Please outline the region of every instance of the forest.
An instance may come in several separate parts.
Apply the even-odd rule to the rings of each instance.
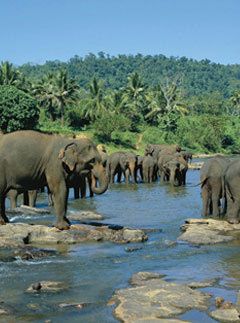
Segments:
[[[127,149],[141,149],[145,143],[178,143],[183,147],[194,152],[209,152],[240,153],[240,64],[224,65],[214,63],[206,59],[198,61],[184,57],[167,57],[163,55],[124,55],[112,56],[101,52],[96,55],[90,54],[84,57],[75,56],[67,62],[49,61],[41,65],[28,63],[21,66],[15,66],[9,62],[2,62],[0,68],[0,130],[5,133],[21,129],[37,129],[41,131],[71,134],[77,134],[82,133],[93,138],[95,142],[107,144],[112,149],[121,146]]]

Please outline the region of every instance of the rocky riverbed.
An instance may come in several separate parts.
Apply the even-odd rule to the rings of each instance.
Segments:
[[[240,240],[240,224],[230,224],[226,221],[222,220],[208,219],[187,219],[184,225],[180,226],[183,233],[178,239],[189,242],[189,243],[202,245],[207,244],[213,244],[225,242],[229,242],[235,240]]]

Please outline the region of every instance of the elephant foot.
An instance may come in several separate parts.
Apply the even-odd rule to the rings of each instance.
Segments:
[[[4,224],[9,223],[9,221],[6,215],[4,216],[0,216],[0,225],[6,225]]]
[[[55,225],[55,227],[59,229],[60,230],[66,230],[70,229],[70,221],[69,223],[68,219],[63,219],[65,220],[58,221]]]
[[[240,220],[239,222],[239,219],[233,218],[228,218],[227,221],[228,223],[233,224],[239,224]]]

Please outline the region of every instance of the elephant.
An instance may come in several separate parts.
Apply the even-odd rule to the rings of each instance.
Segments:
[[[36,205],[37,194],[37,190],[30,190],[28,191],[24,190],[20,190],[12,189],[8,191],[7,196],[10,200],[10,208],[11,210],[17,207],[17,198],[19,194],[23,193],[23,204],[31,207],[35,207]]]
[[[102,163],[104,167],[106,167],[108,156],[105,146],[101,144],[97,145],[97,148],[102,159]]]
[[[138,181],[138,179],[140,176],[140,180],[143,181],[143,162],[144,156],[137,155],[136,170],[136,181]],[[139,172],[139,176],[138,175],[138,170]]]
[[[121,179],[123,173],[125,180],[126,183],[129,183],[130,177],[131,175],[131,179],[134,184],[136,181],[136,173],[137,157],[134,153],[128,152],[123,152],[119,151],[121,152],[116,152],[111,154],[108,158],[107,163],[107,170],[109,178],[109,183],[114,183],[114,177],[117,173],[117,182],[121,183]]]
[[[223,207],[223,212],[227,211],[226,210],[226,202],[225,195],[224,178],[225,172],[230,161],[226,158],[218,156],[220,157],[215,157],[208,160],[204,163],[200,171],[201,194],[202,200],[202,216],[207,216],[211,214],[215,217],[220,216],[220,210],[219,206],[221,205],[220,201],[222,197]]]
[[[188,165],[186,161],[181,157],[172,155],[168,154],[170,155],[160,155],[158,162],[158,165],[160,176],[161,181],[169,181],[173,185],[179,186],[187,184],[186,183],[186,174],[188,169]]]
[[[225,172],[224,177],[224,181],[226,193],[227,205],[227,212],[226,210],[227,221],[232,224],[238,224],[240,221],[240,184],[239,186],[240,180],[240,158],[237,158],[237,159],[230,161],[227,166]]]
[[[146,156],[145,157],[144,155],[142,164],[143,178],[144,182],[150,183],[155,179],[156,165],[155,161],[153,157],[149,155]]]
[[[174,155],[179,156],[180,156],[184,158],[188,163],[191,163],[193,156],[194,155],[190,152],[186,151],[183,151],[183,150],[179,152]]]
[[[145,149],[145,156],[147,155],[151,155],[156,161],[157,163],[159,156],[160,152],[164,150],[171,154],[182,151],[181,150],[181,148],[179,145],[175,144],[170,145],[166,144],[148,144]]]
[[[97,194],[102,194],[108,189],[108,180],[101,162],[101,158],[94,144],[89,139],[71,139],[55,135],[51,135],[29,130],[18,131],[4,135],[0,142],[0,224],[5,224],[8,220],[5,211],[5,201],[6,195],[10,189],[35,190],[47,184],[50,191],[53,195],[54,206],[57,219],[55,226],[62,230],[69,228],[70,223],[66,216],[68,193],[68,181],[78,175],[91,173],[93,181],[92,188],[93,192]],[[95,179],[99,180],[99,187],[95,187]]]

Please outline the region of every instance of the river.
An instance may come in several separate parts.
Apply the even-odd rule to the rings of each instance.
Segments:
[[[69,203],[69,210],[93,210],[105,216],[103,222],[122,225],[137,228],[157,229],[148,233],[149,240],[142,244],[121,245],[105,242],[89,243],[64,247],[58,246],[58,255],[40,260],[28,261],[19,260],[13,261],[4,260],[0,262],[1,287],[0,300],[4,300],[14,311],[14,316],[18,322],[118,322],[113,315],[113,307],[106,305],[116,289],[129,287],[128,281],[132,274],[139,271],[156,271],[166,275],[166,280],[180,282],[198,281],[211,278],[219,278],[218,284],[214,287],[202,289],[213,294],[212,304],[215,296],[222,296],[226,299],[235,302],[237,293],[240,287],[240,270],[239,243],[223,244],[212,246],[194,246],[181,242],[175,243],[180,233],[180,227],[186,218],[199,218],[201,210],[200,188],[190,186],[199,182],[199,171],[188,171],[187,178],[187,186],[179,188],[160,183],[132,185],[116,184],[103,195],[83,200],[74,200],[71,192]],[[24,292],[31,284],[43,280],[63,281],[69,288],[59,293],[37,293],[33,294]],[[216,322],[205,313],[198,311],[191,311],[179,317],[194,322]],[[34,215],[34,217],[15,217],[14,222],[45,223],[53,223],[53,215]],[[88,304],[83,308],[59,308],[60,303],[83,303]],[[47,200],[42,196],[38,202],[38,206],[47,207]],[[142,247],[133,252],[127,252],[126,248],[131,246]]]

